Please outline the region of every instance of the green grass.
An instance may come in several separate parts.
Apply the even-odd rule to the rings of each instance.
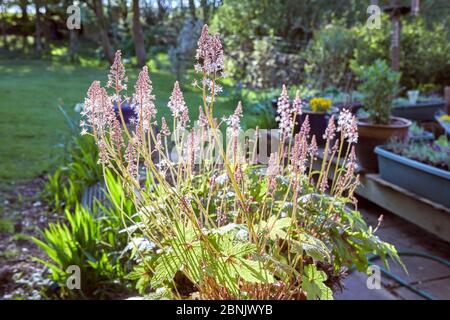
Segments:
[[[104,85],[107,78],[108,67],[86,67],[71,65],[53,61],[25,60],[0,60],[0,184],[29,179],[44,172],[53,171],[60,162],[63,151],[61,147],[69,134],[69,129],[62,115],[57,108],[59,98],[63,101],[66,109],[70,115],[75,115],[73,108],[76,103],[83,101],[88,87],[93,80],[100,80]],[[169,117],[170,113],[166,106],[176,77],[170,71],[154,70],[154,62],[149,62],[150,76],[153,83],[159,114]],[[182,83],[182,89],[185,94],[185,98],[190,110],[191,119],[196,119],[198,115],[198,107],[202,101],[199,93],[193,91],[190,85],[192,76]],[[236,100],[229,87],[225,87],[225,95],[219,98],[215,108],[217,118],[232,113],[236,105]],[[128,88],[132,89],[139,70],[135,69],[129,69],[128,74],[130,80]]]

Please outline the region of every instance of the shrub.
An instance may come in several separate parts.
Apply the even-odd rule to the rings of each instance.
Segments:
[[[134,202],[136,213],[128,218],[138,217],[139,221],[126,229],[130,232],[139,233],[147,243],[146,250],[137,249],[141,262],[129,278],[136,279],[141,293],[151,286],[153,297],[176,298],[198,297],[204,299],[332,299],[332,290],[339,286],[343,268],[355,265],[361,272],[368,269],[367,253],[379,253],[384,260],[389,256],[399,261],[395,248],[379,239],[372,228],[366,225],[355,207],[354,191],[358,184],[354,148],[357,137],[355,117],[346,111],[341,114],[336,124],[333,116],[325,133],[324,159],[317,161],[318,152],[314,137],[309,136],[309,122],[305,121],[300,132],[290,142],[295,116],[302,110],[299,93],[291,104],[285,86],[278,101],[280,144],[272,150],[267,164],[257,144],[263,135],[242,136],[240,125],[243,104],[239,103],[233,115],[220,121],[214,118],[214,100],[220,89],[219,81],[223,71],[223,54],[219,35],[210,36],[205,25],[199,41],[196,70],[200,78],[203,101],[197,127],[190,127],[187,107],[177,81],[168,104],[173,116],[172,132],[163,118],[157,135],[151,128],[157,113],[147,67],[140,72],[133,97],[136,117],[134,128],[123,127],[124,144],[114,126],[109,125],[114,119],[111,108],[112,101],[121,102],[126,94],[126,78],[119,51],[110,72],[107,88],[94,81],[88,91],[84,112],[86,119],[82,132],[93,136],[99,148],[100,160],[105,167],[113,168],[129,199]],[[220,125],[226,123],[227,145],[222,145]],[[332,147],[339,129],[339,141]],[[169,149],[170,140],[174,148]]]
[[[382,15],[382,29],[370,29],[364,24],[359,24],[352,27],[348,27],[339,22],[335,21],[316,32],[303,55],[306,61],[305,68],[307,75],[307,81],[314,86],[322,90],[331,85],[347,91],[354,86],[354,75],[350,67],[350,60],[355,59],[358,65],[370,65],[375,61],[379,59],[390,61],[391,32],[389,15]],[[404,19],[401,36],[401,46],[400,69],[402,76],[400,80],[401,90],[408,90],[419,89],[424,93],[429,93],[441,90],[444,84],[449,82],[450,58],[450,52],[448,39],[449,32],[444,23],[437,23],[427,26],[422,18]]]
[[[402,89],[409,90],[419,89],[423,92],[442,90],[444,84],[449,82],[450,66],[450,44],[448,40],[449,35],[449,31],[443,23],[435,23],[427,27],[425,21],[420,18],[413,18],[415,19],[403,21],[401,40],[400,70],[402,74],[401,83]],[[352,28],[356,35],[357,43],[354,56],[358,64],[363,65],[369,65],[378,59],[390,60],[391,33],[391,27],[384,27],[378,30],[376,29],[370,30],[364,25]],[[387,16],[383,16],[382,25],[391,26]]]
[[[364,95],[363,100],[364,108],[368,115],[367,119],[370,123],[379,124],[390,124],[391,109],[393,101],[398,92],[398,85],[400,77],[399,73],[392,71],[385,61],[381,60],[376,60],[371,66],[359,66],[355,64],[352,65],[354,71],[357,75],[361,82],[357,89]]]
[[[279,39],[271,37],[264,37],[253,41],[253,52],[245,54],[244,60],[246,65],[245,70],[245,75],[243,82],[247,85],[254,88],[271,88],[280,86],[282,84],[299,84],[301,80],[301,75],[303,71],[303,62],[300,56],[296,53],[291,53],[283,51],[283,42]]]
[[[304,55],[307,62],[305,66],[308,81],[316,88],[323,90],[329,86],[334,86],[340,88],[345,88],[349,87],[351,79],[351,70],[348,62],[354,57],[354,50],[356,43],[355,35],[353,31],[335,22],[316,32]]]
[[[318,98],[314,98],[310,100],[309,105],[311,109],[311,111],[316,112],[326,112],[331,109],[332,103],[332,101],[333,100],[320,97]]]

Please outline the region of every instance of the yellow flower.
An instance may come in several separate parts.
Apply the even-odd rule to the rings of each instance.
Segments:
[[[315,98],[311,99],[310,104],[311,110],[314,112],[325,112],[329,110],[331,108],[332,104],[332,100],[321,97],[317,98]]]
[[[440,120],[446,122],[450,122],[450,115],[445,114],[444,116],[443,114],[440,118]]]

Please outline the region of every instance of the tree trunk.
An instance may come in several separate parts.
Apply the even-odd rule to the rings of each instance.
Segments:
[[[42,52],[42,44],[41,37],[42,27],[41,23],[40,0],[35,0],[34,2],[36,11],[35,28],[35,38],[36,52],[38,56],[40,56]]]
[[[157,0],[158,12],[158,21],[162,21],[166,13],[166,7],[164,5],[164,1],[162,0]]]
[[[104,53],[110,64],[114,63],[114,59],[115,55],[112,48],[108,34],[107,25],[105,18],[103,13],[102,2],[101,0],[94,0],[94,10],[97,20],[100,31],[101,39]]]
[[[28,16],[27,11],[28,1],[26,0],[21,0],[19,3],[19,5],[21,9],[21,20],[22,26],[21,30],[22,36],[22,49],[24,53],[25,53],[28,46],[27,39],[26,29],[26,25],[28,22]]]
[[[69,30],[69,36],[68,51],[69,61],[72,63],[77,63],[78,61],[79,42],[78,39],[78,30],[74,29],[73,30]],[[70,4],[69,0],[65,0],[63,5],[67,8]]]
[[[69,33],[69,49],[68,47],[69,53],[69,59],[71,63],[76,63],[78,62],[78,58],[79,44],[77,30],[70,30]]]
[[[6,29],[7,28],[6,13],[7,9],[6,8],[6,4],[3,3],[3,1],[0,1],[0,7],[1,11],[0,11],[3,18],[1,20],[1,26],[3,42],[3,46],[6,51],[10,50],[9,49],[7,34]]]
[[[47,5],[44,6],[45,10],[45,14],[41,17],[43,17],[41,25],[42,34],[45,41],[43,41],[43,47],[44,51],[48,52],[50,49],[50,44],[52,37],[52,27],[55,27],[51,18],[52,14]],[[41,37],[41,41],[42,43],[42,39]]]
[[[203,23],[206,24],[208,23],[208,19],[209,9],[208,5],[207,0],[201,0],[201,5],[203,12]]]
[[[137,65],[140,67],[144,66],[146,62],[146,54],[145,49],[144,36],[141,23],[140,22],[140,13],[139,0],[133,0],[133,32],[134,44],[135,52],[137,60]]]
[[[122,0],[120,3],[120,12],[121,18],[123,22],[123,33],[128,34],[130,33],[130,29],[128,21],[128,1],[124,0]]]
[[[197,20],[196,13],[196,9],[194,0],[189,0],[189,7],[193,21],[196,21]]]

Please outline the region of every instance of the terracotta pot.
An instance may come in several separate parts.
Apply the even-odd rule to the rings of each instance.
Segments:
[[[371,124],[362,120],[358,121],[358,129],[359,137],[356,149],[358,160],[361,166],[365,171],[372,172],[378,172],[378,166],[377,157],[374,151],[376,146],[385,144],[393,137],[399,138],[400,140],[407,139],[408,135],[408,130],[411,124],[411,121],[403,118],[395,117],[391,117],[391,124],[387,125],[383,125]]]

